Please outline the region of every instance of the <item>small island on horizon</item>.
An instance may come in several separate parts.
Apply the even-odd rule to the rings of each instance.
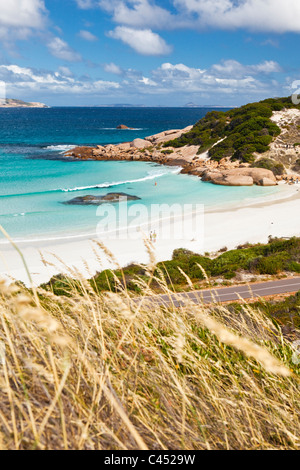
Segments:
[[[49,108],[49,106],[43,103],[37,102],[25,102],[21,100],[17,99],[0,99],[0,108]]]

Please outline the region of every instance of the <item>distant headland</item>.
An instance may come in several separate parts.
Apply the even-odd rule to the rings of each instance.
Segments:
[[[15,99],[0,99],[0,108],[46,108],[50,107],[45,104],[37,102],[25,102],[21,100]]]

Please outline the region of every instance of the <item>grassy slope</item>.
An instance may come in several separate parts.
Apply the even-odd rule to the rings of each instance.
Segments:
[[[126,289],[117,294],[99,294],[83,278],[70,293],[70,297],[58,296],[42,289],[30,292],[0,282],[0,401],[0,448],[5,449],[238,449],[299,449],[300,413],[300,369],[292,360],[293,350],[281,335],[280,329],[256,308],[245,305],[229,310],[217,306],[213,308],[191,305],[186,308],[149,309],[142,303],[130,303]],[[162,275],[159,280],[166,294],[170,291]],[[143,294],[152,294],[149,285],[144,284]],[[153,268],[149,267],[149,275],[152,276]]]
[[[299,313],[300,303],[300,292],[295,295],[290,296],[281,300],[265,301],[260,301],[253,304],[251,308],[258,309],[283,328],[283,331],[286,331],[287,334],[297,335],[297,331],[300,331],[300,317]]]
[[[269,119],[274,111],[279,111],[285,108],[300,108],[294,105],[289,98],[281,98],[279,99],[268,99],[258,103],[249,104],[242,107],[225,112],[214,111],[209,113],[195,125],[190,132],[175,140],[166,143],[165,146],[181,147],[187,145],[200,145],[199,154],[203,153],[209,149],[209,155],[211,159],[218,161],[225,157],[230,157],[245,162],[254,162],[253,152],[263,153],[269,150],[269,145],[274,137],[280,134],[280,128]],[[217,144],[221,139],[225,140]]]

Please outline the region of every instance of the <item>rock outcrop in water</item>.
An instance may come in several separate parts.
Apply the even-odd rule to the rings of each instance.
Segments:
[[[105,203],[118,203],[128,201],[140,200],[140,198],[136,196],[129,195],[124,193],[108,193],[107,195],[101,196],[97,196],[89,195],[75,198],[71,200],[63,203],[69,205],[99,205]]]
[[[122,125],[118,125],[117,128],[119,130],[130,130],[133,128],[130,128],[125,125],[121,124]]]

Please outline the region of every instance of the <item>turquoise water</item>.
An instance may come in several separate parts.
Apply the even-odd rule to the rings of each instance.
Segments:
[[[88,145],[114,143],[131,140],[136,137],[144,137],[170,128],[182,128],[195,122],[206,114],[207,109],[166,109],[148,108],[144,109],[78,108],[55,108],[38,110],[0,110],[0,223],[13,238],[21,240],[53,239],[94,233],[99,219],[94,206],[67,206],[62,203],[75,197],[87,195],[102,195],[116,191],[138,196],[142,200],[129,203],[133,205],[142,203],[148,207],[152,204],[203,204],[208,209],[231,204],[236,201],[265,196],[277,192],[279,188],[232,188],[217,186],[201,182],[199,178],[179,174],[179,169],[172,167],[165,167],[143,162],[113,162],[75,161],[63,158],[62,151],[77,144]],[[133,131],[116,131],[116,126],[121,123],[134,127]]]

